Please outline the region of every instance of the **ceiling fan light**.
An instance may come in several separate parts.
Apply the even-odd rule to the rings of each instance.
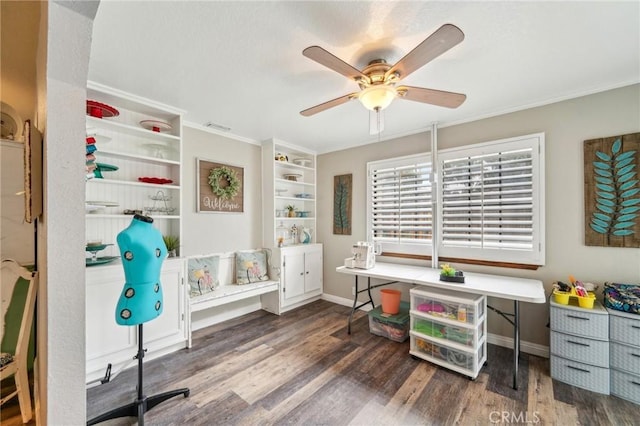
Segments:
[[[364,107],[372,111],[378,109],[383,110],[388,107],[396,96],[396,91],[393,87],[386,85],[375,85],[367,88],[361,91],[358,97]]]

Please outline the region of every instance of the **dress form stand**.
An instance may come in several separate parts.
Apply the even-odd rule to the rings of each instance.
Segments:
[[[137,417],[139,426],[144,426],[144,413],[166,400],[181,394],[188,398],[191,391],[187,388],[182,388],[147,397],[143,392],[143,359],[145,350],[143,348],[143,323],[154,319],[162,313],[163,307],[162,289],[159,280],[162,263],[167,254],[166,247],[159,231],[152,225],[153,219],[147,216],[135,215],[129,227],[118,234],[117,240],[121,255],[126,281],[115,311],[116,322],[121,325],[138,325],[138,351],[136,356],[138,363],[137,399],[131,403],[111,410],[88,421],[86,425],[92,425],[116,418],[125,417]]]

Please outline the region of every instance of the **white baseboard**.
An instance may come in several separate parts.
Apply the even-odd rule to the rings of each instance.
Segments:
[[[520,347],[521,352],[526,353],[545,358],[549,358],[549,347],[547,346],[521,340]],[[513,348],[513,338],[494,334],[488,332],[487,342],[496,345],[508,348]],[[334,303],[349,307],[353,306],[353,300],[329,294],[324,293],[321,299]],[[367,305],[360,309],[367,312],[372,309],[370,305]]]
[[[545,358],[549,358],[549,347],[547,346],[520,340],[520,350],[521,352]],[[487,338],[487,342],[493,344],[504,347],[512,349],[513,347],[513,338],[494,334],[488,332]]]
[[[323,293],[320,299],[324,300],[341,305],[351,307],[353,306],[353,299],[349,299],[329,294]],[[367,312],[372,309],[370,305],[367,305],[359,309]],[[365,301],[359,301],[359,303],[363,303]]]

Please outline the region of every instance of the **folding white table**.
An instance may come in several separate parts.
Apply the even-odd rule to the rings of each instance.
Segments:
[[[538,280],[465,272],[465,283],[455,283],[440,281],[440,269],[406,265],[378,262],[373,269],[364,269],[348,268],[341,266],[336,268],[337,272],[355,276],[355,291],[352,309],[349,317],[347,332],[351,334],[351,323],[355,310],[360,308],[370,303],[374,309],[375,307],[371,294],[371,289],[396,283],[405,283],[477,294],[510,300],[514,301],[514,313],[506,313],[494,308],[490,308],[507,320],[514,327],[514,335],[513,388],[517,390],[517,380],[520,346],[519,313],[519,302],[540,303],[547,303],[542,282]],[[367,286],[363,289],[359,289],[358,276],[367,277]],[[366,292],[369,300],[358,305],[358,294]],[[388,280],[385,282],[372,285],[371,279]]]

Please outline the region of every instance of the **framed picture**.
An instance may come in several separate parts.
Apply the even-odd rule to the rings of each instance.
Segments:
[[[333,224],[333,234],[340,235],[351,235],[352,195],[352,174],[334,176],[334,201]]]
[[[591,246],[640,248],[640,180],[638,176],[640,165],[640,133],[627,134],[584,141],[584,176],[585,224],[585,245]]]
[[[210,161],[198,158],[196,167],[197,173],[197,212],[234,213],[242,213],[244,208],[243,200],[244,192],[244,168],[238,166]]]

